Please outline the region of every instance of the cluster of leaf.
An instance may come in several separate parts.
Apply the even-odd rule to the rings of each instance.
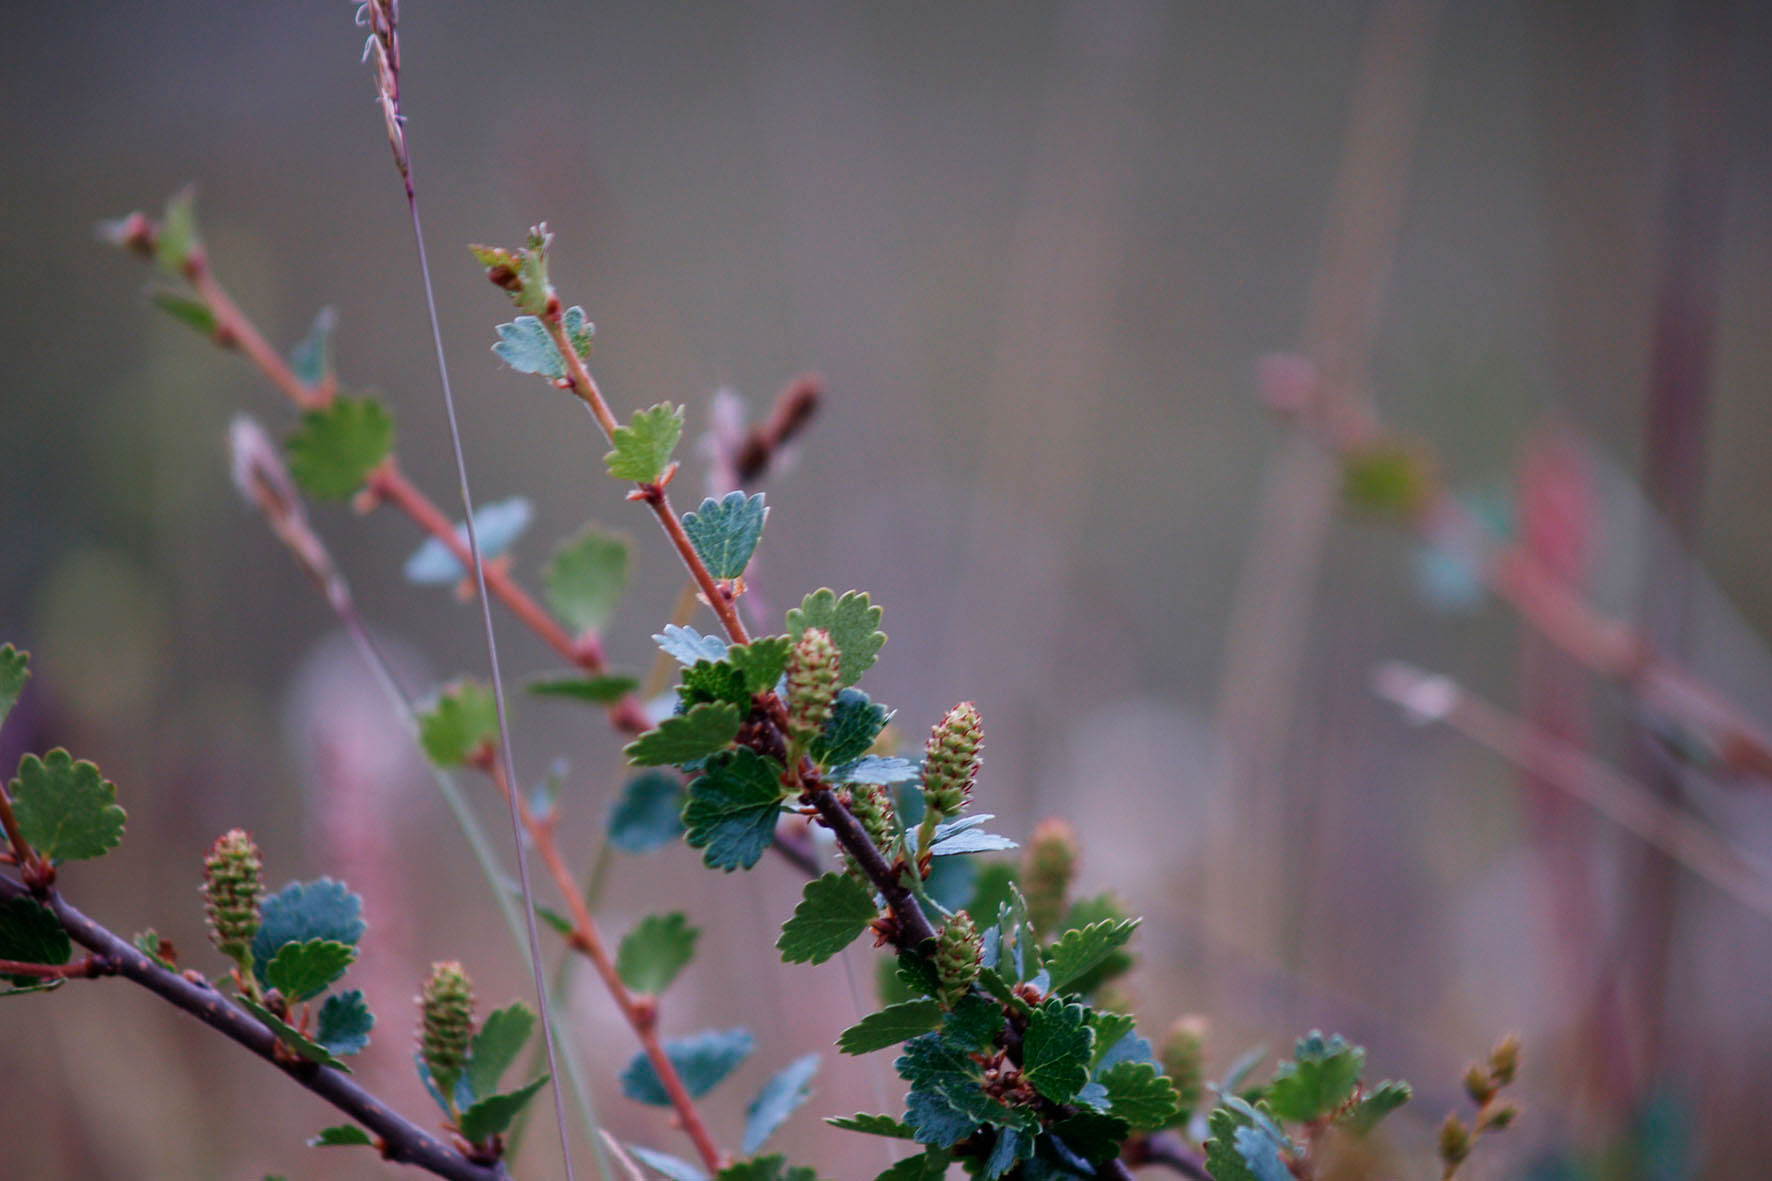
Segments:
[[[1318,1030],[1297,1041],[1293,1060],[1280,1062],[1271,1080],[1263,1085],[1241,1087],[1241,1070],[1233,1070],[1231,1077],[1219,1085],[1219,1104],[1210,1114],[1205,1166],[1215,1181],[1290,1181],[1298,1175],[1311,1175],[1311,1151],[1327,1144],[1340,1149],[1364,1139],[1383,1118],[1410,1100],[1413,1090],[1405,1083],[1387,1080],[1368,1088],[1362,1083],[1366,1051],[1337,1036],[1326,1037]],[[1288,1133],[1288,1127],[1307,1129],[1310,1135]]]
[[[20,838],[49,865],[101,857],[121,842],[126,819],[124,810],[116,804],[116,789],[91,762],[74,760],[66,750],[57,748],[43,757],[25,754],[7,790]],[[72,943],[56,916],[33,898],[17,898],[0,904],[0,959],[55,966],[66,964],[72,956]],[[30,675],[28,654],[8,644],[0,647],[0,725],[17,702]],[[53,990],[66,982],[24,974],[1,978],[7,985],[0,996]]]
[[[236,1000],[275,1033],[288,1050],[305,1059],[349,1072],[342,1058],[365,1050],[375,1019],[365,1003],[362,992],[354,989],[325,997],[315,1015],[309,1006],[340,981],[355,958],[366,925],[361,916],[361,898],[339,882],[323,878],[309,882],[295,882],[263,900],[260,928],[253,941],[247,963],[252,979],[243,983]]]

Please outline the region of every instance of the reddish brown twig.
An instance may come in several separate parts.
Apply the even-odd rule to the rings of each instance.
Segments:
[[[513,796],[523,827],[565,902],[573,925],[567,943],[590,962],[641,1044],[671,1102],[684,1131],[709,1171],[718,1172],[723,1166],[723,1157],[658,1035],[658,1003],[655,997],[635,995],[621,978],[613,958],[556,841],[553,820],[537,818],[520,791]],[[512,788],[491,743],[478,752],[473,763],[490,776],[507,802],[513,798]]]

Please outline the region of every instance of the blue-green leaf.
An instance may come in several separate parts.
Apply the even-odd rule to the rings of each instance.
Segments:
[[[743,491],[733,491],[722,499],[706,498],[697,509],[684,515],[682,524],[697,553],[715,578],[734,579],[742,575],[759,542],[768,513],[762,492],[747,497]]]
[[[674,842],[684,831],[681,817],[687,794],[685,784],[678,776],[665,772],[647,771],[629,780],[610,812],[608,830],[611,844],[627,853],[646,853]]]
[[[518,373],[538,375],[551,381],[566,377],[569,371],[565,360],[544,324],[535,316],[523,315],[513,322],[498,325],[496,330],[500,339],[491,346],[492,351]],[[588,322],[582,307],[572,305],[563,313],[563,323],[574,350],[580,358],[588,360],[594,339],[594,325]]]
[[[1151,1062],[1120,1061],[1102,1073],[1100,1081],[1107,1091],[1107,1102],[1112,1115],[1123,1119],[1135,1129],[1154,1130],[1167,1126],[1179,1111],[1179,1097],[1171,1081]]]
[[[1088,1081],[1088,1070],[1093,1047],[1094,1031],[1085,1024],[1083,1006],[1050,1001],[1032,1012],[1023,1040],[1023,1077],[1042,1095],[1056,1103],[1069,1103]]]
[[[699,1098],[709,1092],[749,1056],[754,1046],[752,1035],[741,1027],[722,1031],[710,1030],[684,1038],[667,1041],[664,1047],[666,1055],[677,1071],[691,1098]],[[654,1106],[669,1107],[671,1100],[645,1052],[637,1053],[621,1076],[623,1091],[632,1100]]]
[[[253,943],[254,972],[262,985],[270,986],[265,970],[285,945],[319,939],[356,946],[367,926],[361,917],[361,899],[342,883],[327,877],[305,883],[292,883],[264,900],[261,910],[261,925]]]
[[[826,765],[843,765],[858,760],[866,753],[893,715],[883,706],[873,703],[866,693],[858,689],[844,688],[837,696],[831,717],[820,734],[812,743],[810,752],[817,761]]]
[[[356,1055],[367,1047],[375,1020],[374,1016],[367,1006],[362,991],[354,989],[327,997],[319,1012],[316,1040],[332,1054],[342,1056]]]
[[[289,365],[296,377],[305,385],[315,388],[335,378],[333,354],[333,338],[337,322],[337,314],[334,308],[327,306],[321,308],[314,318],[308,334],[292,348],[289,354]]]
[[[789,790],[781,784],[782,766],[746,747],[710,757],[702,773],[689,785],[689,799],[682,814],[690,846],[705,849],[704,862],[711,868],[729,870],[754,866],[773,839],[781,802]]]
[[[889,785],[915,781],[921,774],[921,764],[904,758],[886,756],[866,755],[832,769],[827,778],[829,782]]]
[[[682,664],[691,666],[702,660],[718,661],[724,658],[729,645],[723,638],[713,635],[704,636],[691,627],[668,624],[663,629],[662,633],[653,635],[654,640],[662,650]]]
[[[698,1167],[671,1155],[630,1143],[626,1148],[630,1154],[669,1181],[707,1181],[706,1176]]]
[[[475,531],[483,562],[489,562],[505,553],[526,531],[533,518],[533,507],[525,497],[518,496],[479,505],[474,512]],[[402,570],[406,580],[417,585],[451,585],[468,577],[468,570],[445,543],[432,536],[410,555]],[[455,538],[465,549],[468,545],[468,533],[465,523],[457,522],[454,528]]]
[[[784,671],[791,656],[793,641],[787,636],[760,637],[744,645],[731,645],[726,650],[724,659],[742,674],[747,692],[754,694],[774,689]]]
[[[902,1121],[886,1115],[860,1113],[846,1117],[826,1117],[824,1122],[840,1129],[904,1140],[914,1140],[914,1133],[910,1126]]]
[[[1314,1031],[1297,1042],[1294,1061],[1281,1061],[1264,1098],[1280,1119],[1307,1124],[1336,1110],[1352,1095],[1363,1069],[1366,1054],[1362,1048],[1350,1045],[1338,1035],[1327,1039],[1320,1031]]]
[[[813,1053],[802,1056],[770,1078],[746,1110],[747,1121],[741,1151],[747,1155],[755,1153],[793,1112],[811,1096],[810,1084],[819,1067],[819,1055]]]

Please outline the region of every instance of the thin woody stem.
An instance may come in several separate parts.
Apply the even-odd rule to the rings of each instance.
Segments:
[[[0,900],[34,897],[53,914],[72,939],[115,967],[115,973],[149,990],[238,1043],[368,1129],[385,1159],[415,1166],[452,1181],[510,1181],[502,1164],[475,1162],[454,1147],[401,1116],[343,1072],[306,1061],[290,1061],[275,1034],[208,984],[166,969],[68,903],[54,889],[36,893],[22,883],[0,875]]]
[[[655,514],[687,570],[734,643],[744,644],[750,641],[749,633],[737,614],[732,598],[722,590],[686,534],[665,490],[670,477],[669,473],[658,483],[639,483],[631,497],[645,501]],[[541,318],[555,346],[568,365],[567,382],[570,390],[584,402],[608,441],[612,443],[618,424],[602,392],[570,340],[555,299],[548,315]]]
[[[3,782],[0,782],[0,830],[3,830],[15,861],[20,866],[27,883],[39,884],[48,867],[23,836],[18,824],[10,796]]]
[[[681,1078],[658,1037],[658,1007],[655,999],[635,996],[621,978],[575,878],[559,850],[552,821],[537,818],[520,792],[513,796],[525,830],[567,906],[573,927],[567,942],[589,961],[638,1039],[665,1090],[683,1128],[709,1172],[718,1172],[724,1164],[722,1155]],[[473,761],[490,775],[506,800],[513,800],[510,783],[490,744]]]
[[[104,956],[94,953],[66,964],[56,965],[9,960],[0,960],[0,976],[30,976],[45,980],[66,979],[87,979],[118,974],[119,968],[116,962]]]

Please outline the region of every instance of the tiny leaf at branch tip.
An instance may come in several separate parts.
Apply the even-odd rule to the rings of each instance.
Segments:
[[[624,984],[636,993],[661,994],[693,958],[700,931],[689,925],[683,912],[648,915],[623,937],[618,949],[617,971]]]
[[[30,654],[11,643],[0,645],[0,725],[4,722],[19,699],[31,674],[29,667]]]
[[[657,483],[666,472],[683,430],[684,416],[683,408],[664,402],[635,413],[628,425],[616,427],[612,440],[613,448],[604,456],[608,474],[615,478],[645,485]]]
[[[588,526],[556,548],[542,572],[544,590],[551,608],[569,626],[579,632],[600,630],[609,620],[624,594],[628,575],[630,542],[626,535],[606,532]]]
[[[427,705],[420,708],[417,719],[421,746],[433,764],[442,767],[465,765],[499,737],[496,700],[490,687],[476,680],[464,678],[448,685]]]

